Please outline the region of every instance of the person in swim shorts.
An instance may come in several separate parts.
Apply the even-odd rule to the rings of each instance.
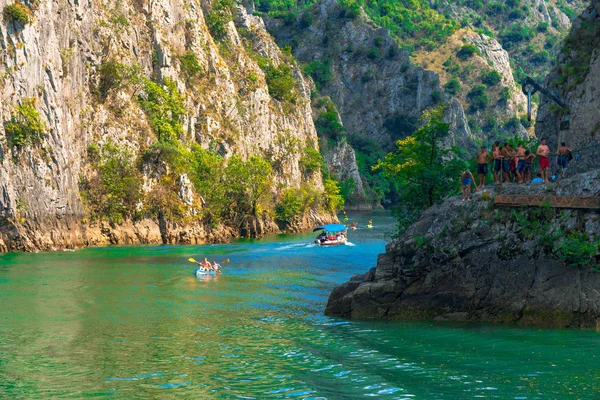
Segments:
[[[492,151],[494,162],[494,168],[493,172],[495,184],[499,184],[502,176],[502,159],[500,142],[495,142],[494,147],[493,145]]]
[[[565,178],[565,173],[567,169],[569,159],[568,158],[568,154],[569,154],[573,151],[569,148],[565,146],[567,145],[563,142],[562,142],[557,151],[557,163],[561,169],[562,171],[562,178]]]
[[[474,184],[475,179],[472,173],[468,170],[463,172],[461,176],[462,190],[462,202],[466,201],[470,202],[471,189],[471,185]]]
[[[549,183],[549,176],[550,162],[549,157],[550,151],[549,147],[546,143],[546,138],[542,138],[540,144],[537,149],[536,154],[539,158],[541,173],[543,182]]]
[[[533,165],[533,161],[536,155],[532,153],[528,150],[526,150],[525,153],[525,157],[524,178],[524,182],[530,182],[531,176],[531,172]]]
[[[522,144],[519,144],[517,149],[516,156],[517,168],[516,166],[517,183],[523,183],[524,181],[525,158],[525,154],[526,150],[523,146]]]
[[[486,178],[488,173],[488,162],[492,161],[489,153],[487,153],[485,146],[481,146],[480,152],[477,154],[476,159],[478,166],[479,188],[485,189]]]

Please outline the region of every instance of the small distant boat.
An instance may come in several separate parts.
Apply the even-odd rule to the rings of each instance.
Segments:
[[[374,227],[373,226],[372,224],[368,224],[367,227],[368,228],[370,229]]]
[[[346,233],[346,226],[341,224],[327,224],[329,225],[320,226],[313,229],[313,232],[322,231],[319,235],[314,241],[314,243],[323,246],[343,245],[348,241]]]
[[[367,228],[371,229],[373,228],[372,221],[373,220],[369,220],[368,225],[367,223]]]

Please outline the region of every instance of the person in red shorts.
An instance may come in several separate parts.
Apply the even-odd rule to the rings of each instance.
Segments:
[[[546,139],[542,137],[540,144],[537,149],[536,154],[539,158],[540,167],[542,176],[543,182],[548,183],[549,181],[549,176],[550,162],[549,158],[550,150],[546,143]]]

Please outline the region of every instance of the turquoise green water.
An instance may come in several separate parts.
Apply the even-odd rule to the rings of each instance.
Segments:
[[[257,398],[349,399],[371,397],[402,399],[600,399],[600,335],[591,331],[542,330],[466,324],[357,322],[328,318],[322,315],[330,288],[375,265],[377,254],[384,251],[384,234],[394,223],[385,213],[374,218],[375,229],[350,231],[351,246],[320,248],[305,245],[313,236],[302,235],[274,237],[263,241],[246,241],[228,245],[194,246],[123,247],[82,250],[70,253],[8,254],[0,256],[0,398],[75,398],[98,396],[121,398]],[[192,276],[193,267],[187,257],[231,258],[222,276],[198,280]],[[358,219],[366,223],[368,215]]]

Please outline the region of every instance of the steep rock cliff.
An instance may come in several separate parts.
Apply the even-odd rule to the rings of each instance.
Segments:
[[[555,150],[560,142],[564,142],[572,149],[589,148],[585,150],[576,152],[577,160],[569,165],[572,171],[584,171],[600,167],[600,146],[596,146],[600,140],[600,62],[600,1],[594,0],[581,16],[574,22],[573,29],[566,39],[563,51],[559,56],[557,65],[546,80],[546,84],[568,106],[567,111],[548,98],[543,96],[536,122],[536,136],[548,138],[551,149]],[[569,119],[570,128],[561,130],[561,122]]]
[[[357,318],[375,318],[409,320],[438,319],[457,320],[477,320],[563,327],[596,327],[600,320],[600,298],[596,289],[600,283],[597,267],[600,263],[600,221],[598,213],[592,210],[557,210],[546,208],[519,210],[493,207],[493,192],[474,195],[473,204],[462,205],[459,198],[451,198],[429,210],[399,238],[386,246],[386,253],[379,256],[377,267],[333,290],[325,311],[327,315]],[[550,191],[557,195],[600,196],[600,172],[596,171],[561,181],[554,187],[539,185],[505,185],[501,187],[501,194],[545,195]]]
[[[407,52],[400,50],[398,43],[391,37],[388,30],[378,27],[363,12],[358,18],[349,18],[335,0],[325,0],[304,11],[309,14],[310,25],[302,22],[308,18],[300,15],[298,21],[290,24],[278,19],[267,19],[268,27],[281,45],[291,45],[294,56],[302,62],[308,64],[314,61],[325,64],[331,71],[331,76],[322,82],[320,91],[331,98],[338,108],[348,135],[357,135],[372,138],[390,148],[394,141],[411,133],[423,111],[444,99],[437,74],[413,65]],[[462,145],[471,142],[470,131],[453,131],[454,143]]]
[[[183,98],[184,110],[180,119],[183,129],[178,140],[187,145],[195,142],[228,158],[235,153],[245,159],[256,154],[279,164],[274,170],[274,187],[296,187],[306,183],[319,190],[323,189],[320,173],[304,174],[300,167],[301,151],[288,151],[290,137],[299,149],[318,146],[311,110],[309,85],[293,62],[285,57],[265,30],[261,19],[247,14],[243,9],[231,10],[236,16],[236,22],[218,19],[220,2],[186,0],[176,1],[96,1],[71,2],[51,1],[27,3],[29,22],[6,17],[0,25],[0,84],[2,88],[0,118],[4,123],[0,135],[2,207],[0,250],[28,250],[110,243],[198,242],[208,240],[221,240],[240,233],[259,234],[278,229],[273,223],[259,223],[259,227],[211,227],[200,222],[176,222],[163,218],[126,222],[119,226],[100,220],[90,224],[89,215],[81,200],[80,180],[95,174],[89,168],[86,151],[91,144],[102,146],[109,142],[138,155],[157,140],[157,133],[136,99],[144,89],[138,84],[110,86],[110,90],[98,96],[103,77],[103,67],[111,63],[136,69],[138,75],[160,84],[169,78]],[[293,104],[286,104],[270,95],[264,70],[258,65],[257,56],[269,59],[274,69],[285,62],[291,69],[297,94]],[[19,119],[23,105],[30,105],[40,116],[36,120],[46,127],[35,141],[18,145],[6,124]],[[179,199],[189,216],[198,213],[202,193],[195,193],[183,175],[177,180]],[[161,167],[144,169],[144,191],[151,191],[161,176]],[[217,36],[209,30],[206,16],[214,11],[212,24],[220,29]],[[195,60],[193,78],[184,61],[189,54]],[[190,197],[196,196],[197,204],[191,205]],[[12,5],[3,0],[0,9]],[[323,221],[332,218],[321,213]]]

